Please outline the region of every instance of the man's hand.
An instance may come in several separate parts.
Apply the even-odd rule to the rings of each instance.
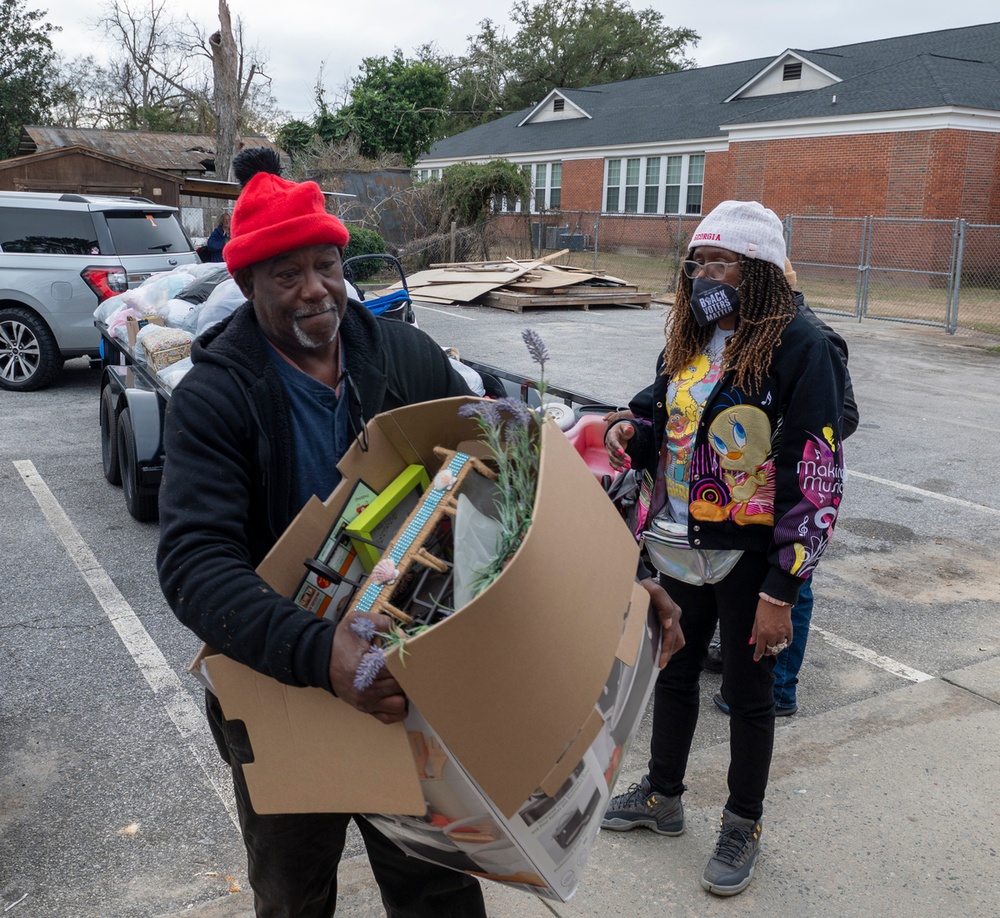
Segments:
[[[671,598],[664,588],[653,578],[648,578],[640,581],[641,586],[649,593],[651,603],[660,621],[662,632],[662,640],[659,664],[661,669],[667,664],[672,656],[684,647],[685,641],[680,625],[681,609]]]
[[[335,633],[329,669],[331,687],[338,697],[360,711],[370,714],[383,723],[389,724],[403,720],[407,713],[407,700],[399,684],[387,669],[383,668],[372,684],[362,691],[355,688],[354,681],[360,659],[370,650],[370,645],[351,630],[349,621],[355,616],[349,616],[340,622]],[[379,632],[387,632],[393,623],[388,615],[369,615]]]
[[[614,424],[609,430],[605,440],[605,446],[611,467],[616,470],[631,468],[631,460],[626,451],[629,442],[635,434],[634,425],[626,421]]]

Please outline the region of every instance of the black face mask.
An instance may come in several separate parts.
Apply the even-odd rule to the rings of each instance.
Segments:
[[[692,291],[690,299],[690,307],[698,325],[704,327],[732,314],[737,310],[740,300],[738,290],[728,284],[696,277],[692,283]]]

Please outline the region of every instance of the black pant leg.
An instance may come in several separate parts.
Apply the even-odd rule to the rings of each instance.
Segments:
[[[348,824],[354,818],[362,835],[388,918],[487,918],[480,883],[474,877],[408,856],[361,816],[348,814],[309,814],[259,815],[253,810],[240,762],[252,760],[250,742],[241,723],[226,721],[215,696],[207,692],[206,704],[210,726],[224,760],[232,766],[237,808],[248,858],[248,874],[254,894],[257,918],[330,918],[335,914],[337,895],[337,869],[344,849]]]
[[[729,797],[725,807],[742,818],[759,819],[762,814],[774,742],[773,656],[765,656],[754,663],[754,646],[749,644],[755,619],[760,588],[769,567],[763,553],[747,552],[729,575],[716,586],[723,667],[723,695],[730,708],[730,765],[728,775]]]
[[[691,586],[661,574],[660,583],[681,609],[681,628],[685,638],[685,646],[673,656],[658,676],[654,689],[651,755],[648,774],[651,786],[665,795],[682,794],[688,758],[699,715],[700,697],[699,683],[709,644],[714,633],[717,616],[714,591],[711,586]]]
[[[472,876],[407,855],[362,816],[356,816],[355,820],[363,836],[372,870],[379,885],[388,918],[487,918],[481,887],[478,880]]]
[[[252,750],[243,723],[227,721],[215,696],[207,692],[206,705],[209,723],[223,758],[231,765],[237,809],[248,860],[248,877],[253,890],[256,918],[330,918],[335,914],[337,895],[337,869],[345,846],[350,814],[302,814],[260,815],[253,810],[241,763],[252,761]]]

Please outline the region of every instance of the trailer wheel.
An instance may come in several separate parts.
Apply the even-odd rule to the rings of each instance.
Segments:
[[[138,493],[139,471],[137,467],[134,430],[129,409],[125,407],[118,417],[117,432],[117,440],[120,463],[120,471],[126,507],[131,516],[139,522],[152,522],[158,518],[158,497],[155,493],[151,495]]]
[[[115,416],[115,399],[110,386],[106,386],[102,391],[100,405],[100,425],[103,472],[106,479],[111,485],[121,486],[122,482],[118,445],[117,420]]]

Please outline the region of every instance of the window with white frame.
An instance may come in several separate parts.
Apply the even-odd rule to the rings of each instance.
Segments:
[[[647,159],[645,173],[645,193],[643,203],[643,213],[659,213],[660,157],[651,157]]]
[[[702,207],[705,161],[704,153],[689,156],[686,192],[686,205],[685,214],[701,214]]]
[[[605,212],[617,212],[621,209],[620,205],[621,163],[620,159],[607,160],[605,187],[606,185],[605,206]]]
[[[559,209],[561,202],[561,161],[552,163],[540,163],[534,164],[531,170],[532,186],[532,212]]]
[[[640,162],[640,158],[631,158],[626,161],[625,176],[625,192],[624,209],[626,213],[638,213]]]
[[[442,170],[441,168],[434,168],[430,169],[414,169],[414,180],[418,182],[424,182],[441,178]]]
[[[700,215],[703,195],[705,154],[693,154],[606,159],[605,182],[605,213],[686,214]]]

